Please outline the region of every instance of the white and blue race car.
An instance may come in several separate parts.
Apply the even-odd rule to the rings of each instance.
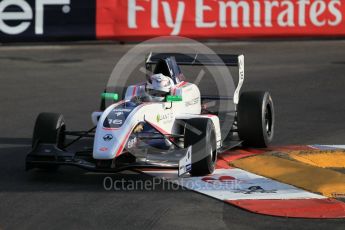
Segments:
[[[92,113],[92,120],[95,126],[87,131],[68,131],[62,114],[51,113],[40,113],[36,121],[32,143],[32,149],[26,158],[26,169],[42,169],[55,170],[62,165],[74,165],[91,171],[108,172],[117,172],[129,169],[154,168],[164,168],[177,169],[180,175],[189,173],[193,176],[200,176],[210,174],[214,171],[217,155],[222,152],[238,146],[265,147],[272,141],[274,133],[274,110],[272,98],[268,92],[240,92],[244,79],[244,55],[211,55],[203,54],[151,53],[146,57],[146,67],[149,72],[154,67],[153,75],[167,76],[172,86],[167,93],[159,95],[162,100],[155,100],[152,94],[150,86],[154,84],[149,76],[148,82],[128,87],[122,100],[119,100],[119,94],[107,92],[102,93],[101,111]],[[201,94],[197,85],[183,80],[180,65],[200,66],[205,65],[214,65],[235,66],[239,68],[239,79],[238,84],[231,97],[206,96]],[[223,136],[220,114],[205,109],[204,102],[210,100],[226,100],[233,105],[234,110],[227,111],[227,123],[231,126],[227,135]],[[85,146],[79,149],[71,148],[84,139],[92,139],[89,147]],[[113,100],[112,104],[106,107],[105,100]],[[77,137],[67,143],[71,136]]]

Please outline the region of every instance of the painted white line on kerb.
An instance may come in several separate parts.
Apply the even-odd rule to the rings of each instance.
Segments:
[[[330,150],[341,149],[345,149],[345,145],[320,145],[314,144],[316,145],[309,145],[309,147],[320,150]]]
[[[287,184],[282,183],[239,169],[217,169],[212,175],[203,177],[178,177],[176,171],[168,170],[170,171],[143,171],[147,174],[161,178],[189,189],[221,200],[264,200],[271,199],[269,200],[280,199],[325,199],[326,197],[303,190]]]

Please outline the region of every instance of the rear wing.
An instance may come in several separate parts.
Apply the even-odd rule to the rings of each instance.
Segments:
[[[152,53],[152,52],[147,55],[145,63],[147,69],[150,69],[151,65],[157,64],[161,59],[165,59],[173,57],[178,65],[199,66],[220,66],[239,67],[239,79],[238,84],[234,93],[233,102],[238,105],[240,91],[242,87],[244,80],[244,55],[222,54],[192,54],[170,53]]]
[[[222,54],[217,55],[215,54],[192,54],[170,53],[151,53],[147,56],[146,60],[146,64],[157,64],[158,60],[174,57],[178,65],[194,65],[199,66],[203,65],[212,66],[235,66],[233,67],[239,66],[239,60],[242,55]]]

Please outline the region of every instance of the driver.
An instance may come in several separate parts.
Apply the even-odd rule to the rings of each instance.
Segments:
[[[155,74],[151,76],[149,80],[146,84],[146,91],[149,97],[151,97],[151,101],[155,101],[159,102],[164,101],[165,97],[170,93],[171,89],[174,85],[173,80],[169,77],[162,74]]]

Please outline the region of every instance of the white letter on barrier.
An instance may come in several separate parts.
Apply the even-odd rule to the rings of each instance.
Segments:
[[[239,16],[239,8],[241,7],[243,10],[243,17],[242,19],[244,28],[245,27],[250,27],[250,10],[249,5],[247,2],[243,1],[237,2],[239,3],[233,2],[221,2],[220,0],[219,5],[220,9],[220,26],[225,28],[227,27],[226,20],[226,11],[229,6],[231,10],[231,23],[232,27],[239,27],[239,22],[238,24]]]
[[[183,1],[179,1],[178,4],[176,17],[175,19],[175,23],[173,20],[171,11],[170,6],[168,2],[162,2],[164,12],[166,23],[168,27],[173,28],[173,30],[171,33],[171,35],[178,35],[180,32],[181,27],[183,19],[185,7],[185,3]]]
[[[137,28],[136,19],[136,12],[139,11],[144,11],[145,9],[141,6],[137,6],[136,4],[136,0],[128,0],[128,27],[131,28]]]
[[[151,7],[151,24],[152,28],[159,28],[158,18],[159,14],[158,4],[158,0],[152,0]]]
[[[44,16],[44,6],[47,5],[68,5],[70,4],[70,0],[36,0],[36,7],[35,26],[35,34],[43,34]]]
[[[203,0],[196,0],[196,27],[199,28],[213,28],[216,26],[216,22],[204,22],[204,11],[212,11],[212,9],[210,6],[204,5],[204,4]]]
[[[278,25],[283,26],[281,27],[285,27],[287,26],[291,27],[295,26],[294,21],[294,5],[292,2],[288,1],[283,1],[281,5],[284,6],[286,5],[287,7],[286,9],[279,13],[277,21],[278,21]],[[286,20],[283,19],[286,17]]]
[[[254,27],[261,27],[261,3],[257,1],[253,1],[254,5]]]
[[[274,26],[272,24],[272,13],[273,7],[278,7],[279,5],[279,3],[275,1],[271,2],[265,1],[265,25],[266,27],[270,27]]]
[[[322,14],[323,14],[326,8],[326,3],[320,0],[321,1],[316,1],[313,3],[312,4],[310,10],[310,19],[314,25],[320,27],[325,25],[326,23],[326,21],[325,20],[321,21],[318,20],[318,17]]]
[[[302,27],[306,26],[305,14],[306,12],[306,6],[310,4],[310,1],[308,0],[299,0],[297,4],[299,5],[299,14],[298,12],[299,20],[299,26],[304,26]]]
[[[31,8],[29,4],[23,0],[14,1],[10,0],[3,0],[0,4],[0,31],[7,34],[14,35],[19,34],[23,32],[30,26],[30,22],[22,22],[19,24],[15,26],[10,26],[8,25],[3,21],[8,20],[31,20],[33,16],[33,13]],[[18,7],[23,11],[20,12],[4,12],[6,8],[11,5],[14,5]]]
[[[333,21],[329,20],[329,25],[334,26],[335,26],[339,25],[342,21],[342,15],[341,11],[335,6],[337,5],[341,6],[341,1],[339,0],[334,0],[329,3],[329,9],[332,15],[333,14],[335,16],[335,20]]]

